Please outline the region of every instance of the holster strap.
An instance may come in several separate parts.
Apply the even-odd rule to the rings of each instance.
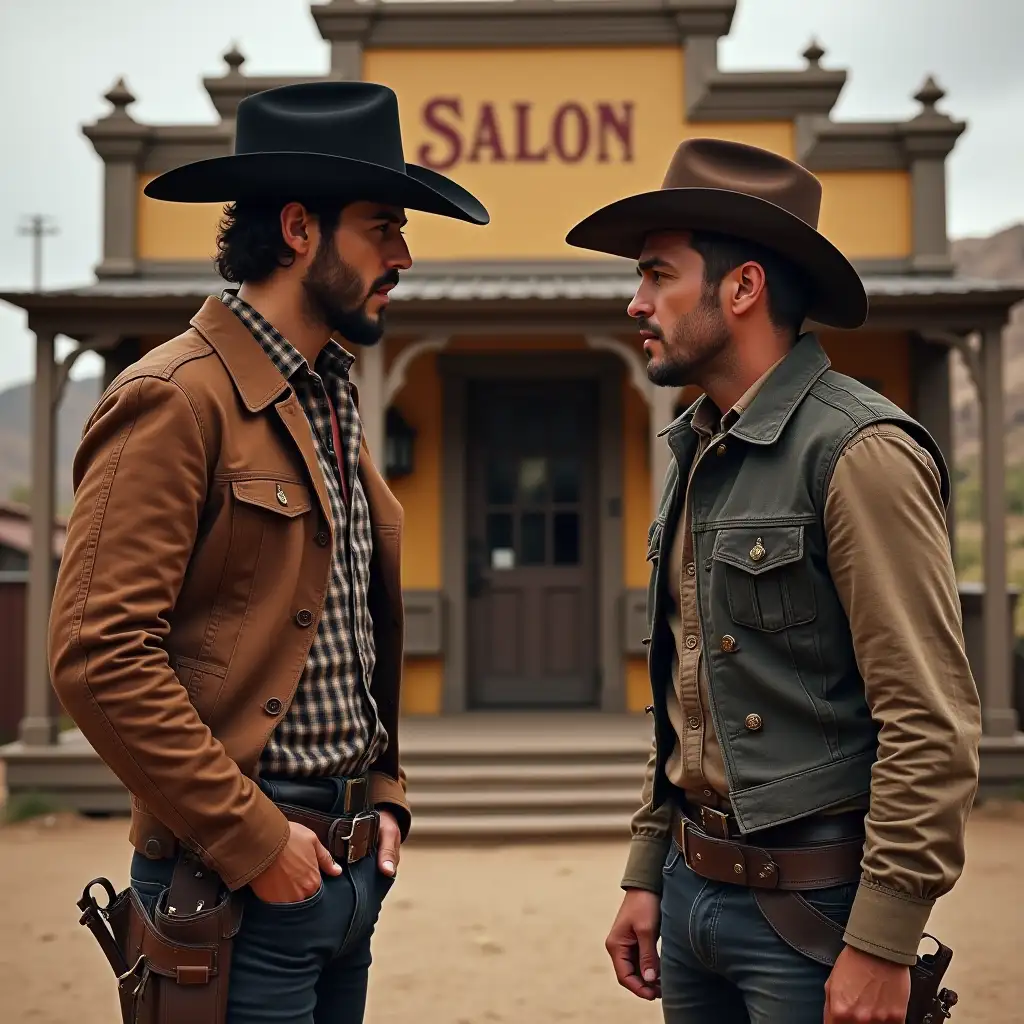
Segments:
[[[863,837],[802,847],[766,849],[743,842],[708,836],[686,817],[678,816],[675,825],[675,838],[687,866],[698,876],[710,880],[768,890],[780,889],[787,890],[817,889],[856,880],[860,874],[860,864],[863,852]]]
[[[109,963],[115,975],[123,975],[129,967],[124,958],[92,892],[94,886],[99,885],[103,887],[107,895],[106,910],[115,903],[116,895],[110,882],[105,878],[97,878],[87,884],[77,905],[82,912],[80,924],[86,926],[96,939]]]
[[[149,926],[144,929],[140,951],[152,971],[175,980],[180,984],[206,984],[218,970],[218,949],[216,945],[181,945],[170,942]]]
[[[818,911],[794,891],[754,889],[753,895],[763,915],[780,939],[810,958],[826,966],[832,967],[844,947],[844,929]]]

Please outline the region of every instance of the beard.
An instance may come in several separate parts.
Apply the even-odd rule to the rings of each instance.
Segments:
[[[383,310],[373,319],[366,312],[366,306],[371,296],[379,289],[387,284],[398,285],[399,272],[393,269],[378,278],[367,288],[356,269],[342,260],[330,238],[324,236],[302,283],[307,310],[311,317],[352,344],[363,346],[375,346],[384,335],[385,319]]]
[[[638,328],[655,334],[662,344],[664,355],[660,358],[650,358],[647,367],[648,379],[657,386],[679,388],[699,383],[709,365],[727,349],[731,337],[714,288],[704,287],[697,308],[678,320],[672,331],[671,338],[667,339],[662,331],[643,317],[638,318]]]

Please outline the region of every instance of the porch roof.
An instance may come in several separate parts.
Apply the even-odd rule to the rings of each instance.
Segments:
[[[636,290],[636,276],[632,268],[599,266],[560,266],[556,263],[525,263],[521,265],[445,264],[407,271],[391,296],[397,301],[580,300],[630,299]],[[108,307],[119,302],[172,302],[177,299],[193,303],[227,285],[212,275],[103,279],[78,286],[38,291],[0,291],[0,299],[27,311]],[[1024,299],[1024,281],[1001,280],[947,276],[862,274],[862,279],[872,299],[936,299],[953,297],[985,304],[1013,304]]]
[[[543,310],[546,325],[556,329],[589,328],[599,322],[606,328],[625,319],[624,307],[636,290],[636,274],[632,263],[595,261],[425,263],[404,274],[393,295],[392,331],[436,325],[485,327],[492,314],[507,325],[524,324]],[[227,286],[216,274],[177,274],[104,279],[74,287],[39,291],[0,291],[0,299],[29,312],[30,325],[76,337],[108,331],[120,333],[160,331],[172,320],[176,332],[207,296]],[[1004,324],[1011,306],[1024,300],[1024,282],[946,276],[862,274],[872,308],[868,328],[969,331]]]

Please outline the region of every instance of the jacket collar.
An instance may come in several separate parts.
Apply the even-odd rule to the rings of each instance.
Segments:
[[[289,384],[247,328],[219,297],[209,296],[190,323],[212,347],[225,366],[246,408],[251,412],[261,412],[289,388]]]
[[[813,333],[805,333],[799,337],[791,350],[768,378],[728,433],[754,444],[771,445],[777,441],[786,425],[814,384],[831,365],[827,355]],[[684,427],[691,428],[694,414],[702,402],[709,400],[706,395],[702,395],[674,421],[659,432],[658,436],[673,435]]]

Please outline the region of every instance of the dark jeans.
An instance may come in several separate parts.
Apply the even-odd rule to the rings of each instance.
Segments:
[[[371,954],[371,939],[384,899],[394,880],[380,873],[375,853],[344,867],[342,876],[323,876],[321,889],[306,901],[290,904],[266,904],[245,888],[242,924],[232,954],[227,1024],[361,1024],[364,1016]],[[171,860],[152,861],[136,852],[131,863],[131,883],[151,910],[170,881],[173,865]]]
[[[777,936],[760,911],[749,888],[707,881],[692,873],[682,860],[678,846],[673,842],[663,870],[662,920],[661,927],[662,999],[665,1024],[821,1024],[824,1011],[824,986],[831,970],[793,949]],[[801,894],[817,909],[842,925],[848,918],[857,887],[855,882]]]

